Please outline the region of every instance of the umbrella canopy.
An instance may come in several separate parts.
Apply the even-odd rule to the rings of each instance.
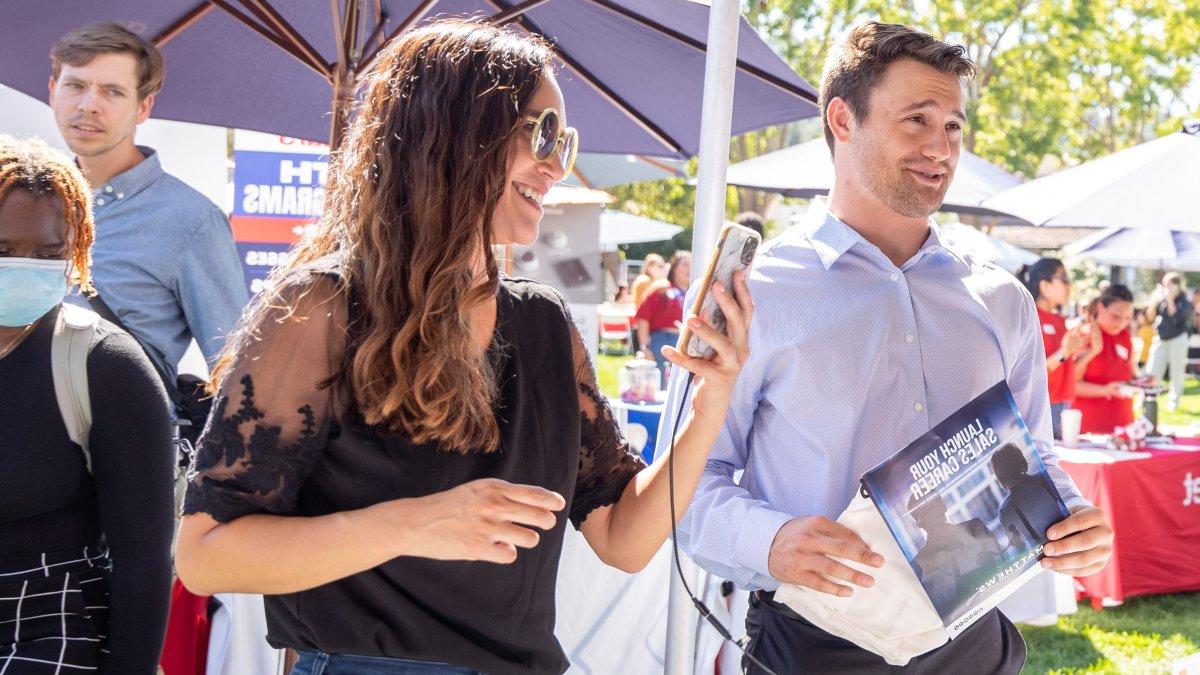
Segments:
[[[46,54],[56,39],[72,28],[103,19],[130,21],[146,26],[142,32],[162,48],[168,76],[154,107],[155,117],[263,131],[316,140],[329,139],[332,108],[346,111],[359,77],[369,68],[382,43],[425,20],[454,16],[484,16],[549,39],[565,65],[559,75],[572,124],[580,130],[583,151],[686,158],[697,153],[709,7],[690,0],[287,0],[126,0],[100,3],[89,0],[59,0],[49,3],[26,0],[5,4],[5,20],[0,23],[0,82],[45,101],[50,67]],[[736,133],[816,115],[816,93],[742,20],[740,24],[733,128]]]
[[[623,155],[588,153],[581,153],[578,157],[572,174],[562,181],[564,184],[595,188],[602,188],[630,183],[675,178],[682,178],[686,176],[682,161],[663,158],[656,158],[634,155]]]
[[[1109,227],[1095,232],[1065,246],[1063,250],[1067,256],[1089,258],[1101,264],[1187,271],[1200,271],[1200,231],[1148,228]]]
[[[1183,130],[1083,164],[1030,181],[987,200],[984,206],[1019,217],[1035,225],[1108,228],[1115,227],[1192,230],[1200,227],[1200,201],[1197,197],[1197,178],[1200,174],[1200,122],[1190,122]]]
[[[672,224],[619,211],[605,210],[600,217],[600,244],[602,250],[615,250],[618,245],[669,240],[684,228]]]
[[[1033,263],[1040,258],[1037,254],[993,237],[972,226],[957,222],[945,224],[939,228],[946,244],[958,251],[970,254],[977,258],[991,262],[1010,272],[1016,272],[1021,266]]]
[[[786,196],[810,198],[828,193],[834,182],[833,166],[828,147],[823,137],[731,165],[728,169],[727,180],[730,185],[780,193]],[[968,214],[997,215],[995,211],[979,206],[982,201],[998,193],[1020,184],[1021,180],[1003,169],[969,152],[963,152],[942,207],[943,211]]]

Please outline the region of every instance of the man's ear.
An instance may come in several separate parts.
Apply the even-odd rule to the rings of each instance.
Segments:
[[[52,75],[48,80],[48,102],[50,106],[54,105],[55,92],[56,88],[56,78]]]
[[[156,94],[151,94],[138,102],[138,114],[136,123],[139,125],[146,121],[150,116],[155,99]]]
[[[836,140],[841,143],[848,143],[852,138],[855,130],[854,115],[846,101],[840,97],[833,97],[827,106],[826,117],[827,122]]]

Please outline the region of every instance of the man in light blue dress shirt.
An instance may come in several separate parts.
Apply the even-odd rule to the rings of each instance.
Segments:
[[[948,249],[930,217],[940,206],[956,167],[965,120],[963,86],[975,69],[961,49],[905,27],[869,23],[858,27],[827,63],[821,86],[821,106],[837,178],[827,202],[814,202],[806,220],[761,248],[749,285],[757,306],[750,337],[751,354],[738,380],[724,428],[714,446],[691,507],[681,522],[681,544],[700,566],[753,592],[747,624],[751,654],[777,672],[893,672],[880,656],[818,629],[771,597],[783,581],[846,597],[875,580],[837,561],[840,557],[879,567],[883,561],[856,534],[835,521],[854,496],[863,473],[902,448],[1000,380],[1007,379],[1051,476],[1073,515],[1050,528],[1045,567],[1082,576],[1099,570],[1109,557],[1112,534],[1102,513],[1083,499],[1052,453],[1045,361],[1034,303],[1018,281],[1004,270]],[[953,641],[910,662],[905,672],[1019,672],[1026,653],[1016,628],[994,610]],[[670,410],[677,408],[684,378],[673,378]]]
[[[177,364],[194,337],[210,366],[237,323],[249,296],[228,220],[217,205],[163,170],[154,149],[134,145],[135,128],[147,119],[163,80],[163,61],[156,47],[121,24],[104,21],[74,30],[58,40],[51,53],[53,71],[49,83],[49,99],[57,125],[92,188],[96,235],[92,250],[94,283],[102,298],[143,347],[167,382],[175,382]]]

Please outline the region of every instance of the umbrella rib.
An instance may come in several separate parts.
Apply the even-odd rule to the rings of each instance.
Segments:
[[[554,49],[566,65],[610,102],[617,107],[657,141],[677,155],[686,155],[679,143],[665,131],[652,122],[610,88],[605,85],[586,68],[562,49]],[[530,33],[546,37],[547,33],[525,15],[515,17],[514,21]],[[504,4],[502,0],[487,0],[487,2],[503,12],[511,8]]]
[[[369,49],[371,44],[381,36],[388,20],[390,16],[382,9],[381,0],[373,0],[374,12],[376,25],[363,43],[362,48],[364,52]]]
[[[203,0],[176,21],[153,38],[152,42],[157,48],[161,49],[168,43],[214,9],[215,5],[208,0]]]
[[[369,58],[362,61],[355,70],[356,77],[368,70],[374,64],[383,48],[398,36],[406,31],[426,16],[433,6],[437,4],[438,0],[424,0],[402,21],[398,25],[381,43],[379,48]]]
[[[523,15],[529,11],[549,2],[551,0],[527,0],[524,2],[507,9],[492,17],[492,21],[499,25],[510,22]]]
[[[319,53],[270,3],[262,0],[241,0],[242,4],[260,19],[273,26],[281,37],[291,42],[295,47],[301,51],[315,64],[320,64],[325,67],[326,71],[330,70]]]
[[[639,14],[615,3],[610,0],[587,0],[639,24],[668,36],[701,52],[708,52],[705,43]],[[817,97],[804,89],[786,81],[759,68],[739,58],[737,62],[738,69],[752,76],[788,93],[798,96],[811,103],[817,104]]]
[[[226,0],[209,0],[237,20],[310,68],[328,82],[332,79],[326,71],[327,67],[323,64],[318,64],[313,62],[293,45],[267,29],[232,5]]]

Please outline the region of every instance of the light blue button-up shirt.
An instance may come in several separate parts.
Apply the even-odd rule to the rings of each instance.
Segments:
[[[235,327],[248,300],[248,290],[229,224],[222,210],[201,194],[163,170],[154,149],[138,146],[145,158],[140,163],[93,190],[95,241],[92,250],[94,284],[103,299],[166,375],[174,378],[177,364],[194,337],[210,365]],[[71,301],[86,306],[86,300],[71,294]]]
[[[1086,503],[1053,454],[1045,359],[1034,301],[1013,275],[945,247],[933,222],[926,242],[909,261],[897,268],[883,253],[815,201],[806,221],[762,246],[749,283],[757,307],[750,333],[751,356],[739,376],[724,427],[713,447],[693,502],[680,524],[680,543],[700,566],[745,588],[775,590],[780,583],[768,574],[768,552],[778,530],[793,517],[816,515],[836,519],[854,498],[861,476],[999,381],[1006,378],[1052,478],[1068,506]],[[660,457],[668,441],[685,378],[674,377],[657,447]]]

